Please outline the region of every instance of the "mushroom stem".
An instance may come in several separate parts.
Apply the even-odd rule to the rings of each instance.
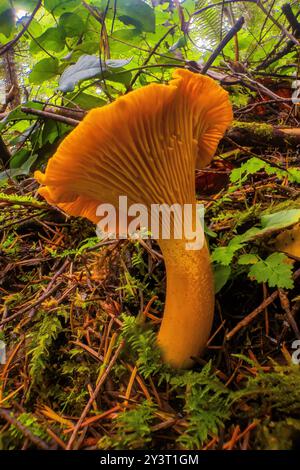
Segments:
[[[197,357],[203,350],[210,334],[214,312],[214,288],[213,277],[208,248],[206,244],[199,250],[186,250],[187,240],[160,240],[159,243],[164,257],[167,276],[167,291],[164,315],[158,336],[158,343],[162,351],[163,357],[165,362],[176,368],[189,368],[193,363],[192,357]]]

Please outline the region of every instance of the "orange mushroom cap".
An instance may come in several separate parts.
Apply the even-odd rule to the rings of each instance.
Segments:
[[[43,186],[38,191],[50,204],[59,206],[62,210],[72,215],[85,217],[96,223],[100,220],[96,215],[96,208],[102,202],[112,203],[117,209],[119,195],[128,195],[128,203],[178,203],[191,202],[194,198],[194,169],[206,166],[212,159],[219,141],[232,119],[232,110],[226,92],[213,79],[185,70],[176,70],[169,84],[151,84],[119,98],[109,105],[91,110],[83,120],[64,140],[48,163],[45,174],[37,170],[34,176]]]

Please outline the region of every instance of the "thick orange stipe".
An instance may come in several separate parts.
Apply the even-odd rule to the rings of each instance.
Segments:
[[[128,204],[140,203],[148,207],[152,204],[195,204],[195,168],[204,167],[211,161],[219,141],[232,119],[232,110],[226,92],[210,78],[184,70],[176,70],[169,85],[152,84],[134,91],[118,99],[112,104],[90,111],[80,124],[66,137],[48,163],[45,173],[36,172],[35,177],[43,185],[39,191],[50,204],[56,205],[69,214],[83,216],[97,223],[96,208],[101,203],[111,203],[118,209],[120,196],[128,196]],[[167,287],[165,313],[158,338],[165,360],[175,367],[187,367],[192,364],[191,357],[201,353],[209,336],[213,315],[214,301],[213,282],[208,250],[205,245],[201,250],[185,251],[186,240],[174,240],[171,236],[170,240],[158,240],[164,256],[167,275]]]

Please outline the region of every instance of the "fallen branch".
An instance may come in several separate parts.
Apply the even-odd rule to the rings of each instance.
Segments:
[[[226,134],[229,138],[240,145],[247,146],[269,146],[280,147],[300,145],[300,128],[276,127],[269,124],[254,122],[246,122],[234,121],[233,124]]]
[[[80,121],[75,119],[70,118],[60,114],[53,113],[48,111],[44,111],[32,108],[22,107],[21,108],[21,109],[24,113],[29,114],[35,115],[45,119],[50,119],[58,121],[72,126],[76,126]]]
[[[240,330],[244,327],[249,325],[260,313],[277,298],[279,294],[277,290],[262,302],[260,306],[259,306],[239,322],[225,337],[228,342],[239,330]]]

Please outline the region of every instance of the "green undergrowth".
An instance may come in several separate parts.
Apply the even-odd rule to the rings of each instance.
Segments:
[[[117,348],[123,346],[88,416],[94,418],[113,409],[111,416],[95,423],[82,440],[84,448],[105,449],[200,449],[209,446],[220,448],[228,443],[236,426],[242,431],[251,426],[249,446],[253,448],[294,448],[298,442],[300,422],[300,367],[292,363],[294,332],[287,322],[285,306],[278,299],[263,313],[235,334],[229,342],[224,337],[245,315],[258,307],[265,297],[280,287],[291,310],[295,309],[298,301],[297,261],[290,262],[288,256],[274,249],[275,236],[300,221],[300,205],[298,193],[287,199],[277,187],[278,197],[268,203],[268,189],[254,201],[240,193],[253,184],[262,174],[242,171],[240,186],[231,191],[236,182],[231,181],[222,206],[217,201],[206,210],[206,223],[217,288],[214,338],[205,354],[190,371],[177,371],[163,364],[156,340],[159,319],[163,311],[165,294],[165,271],[163,261],[154,255],[160,248],[153,242],[148,243],[148,251],[137,241],[103,243],[96,238],[93,225],[82,219],[68,218],[49,208],[40,216],[40,206],[31,206],[33,196],[9,199],[5,208],[13,225],[5,229],[1,242],[0,265],[6,270],[1,282],[1,302],[6,315],[22,314],[2,326],[1,339],[7,343],[7,352],[12,361],[1,387],[2,405],[35,436],[51,447],[56,444],[47,431],[49,427],[66,444],[70,436],[69,429],[79,417]],[[19,428],[12,424],[0,432],[0,449],[16,449],[23,445],[24,437]],[[53,283],[58,288],[39,303],[63,263],[67,266]],[[145,317],[143,311],[150,301],[150,318]],[[127,397],[128,387],[133,373],[137,373]],[[242,437],[235,445],[237,449],[244,442]],[[36,448],[36,443],[29,441],[28,448]],[[4,212],[4,226],[9,222]]]

